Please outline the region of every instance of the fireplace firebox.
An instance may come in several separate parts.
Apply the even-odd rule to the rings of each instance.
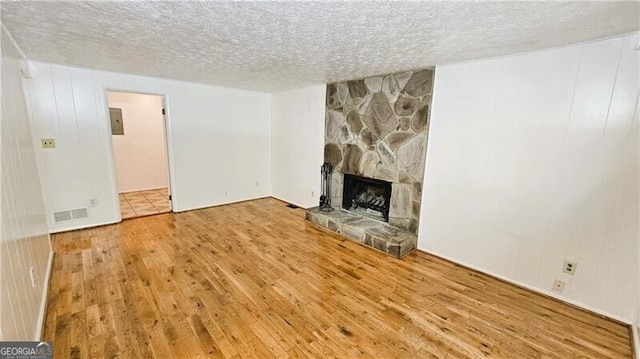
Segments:
[[[344,173],[344,177],[343,196],[342,207],[347,210],[361,214],[378,220],[389,221],[389,211],[392,187],[390,182],[348,174]]]

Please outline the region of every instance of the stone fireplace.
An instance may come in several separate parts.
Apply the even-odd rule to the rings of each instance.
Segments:
[[[326,162],[330,162],[334,168],[332,188],[332,204],[342,204],[344,174],[350,174],[387,181],[392,184],[389,223],[417,234],[428,133],[429,115],[433,77],[433,69],[426,69],[418,71],[402,73],[331,84],[327,86],[324,157]]]
[[[374,181],[383,181],[390,184],[390,191],[386,229],[390,233],[408,233],[416,237],[419,226],[421,194],[424,174],[433,79],[433,69],[422,69],[350,81],[327,84],[324,159],[333,165],[332,188],[332,205],[353,212],[353,198],[345,198],[345,188],[353,175]],[[368,221],[375,221],[372,216],[376,213],[359,213]],[[367,235],[346,236],[357,239],[362,237],[366,245]],[[380,197],[370,192],[368,196]],[[365,221],[370,227],[374,224]]]
[[[386,181],[357,176],[356,175],[344,174],[343,192],[342,201],[342,208],[371,218],[388,222],[389,220],[389,210],[391,194],[391,183]]]

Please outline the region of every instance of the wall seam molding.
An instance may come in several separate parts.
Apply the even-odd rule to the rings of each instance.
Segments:
[[[44,289],[43,287],[44,294],[42,297],[40,306],[38,322],[36,327],[36,331],[34,335],[34,341],[39,341],[43,340],[44,328],[46,317],[48,305],[48,293],[51,279],[53,263],[55,255],[55,251],[51,251],[49,257],[46,271],[45,276]]]

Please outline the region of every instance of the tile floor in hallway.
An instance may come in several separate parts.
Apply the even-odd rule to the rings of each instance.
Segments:
[[[126,219],[162,213],[171,212],[171,203],[169,200],[169,195],[167,187],[159,189],[121,193],[119,194],[122,219]]]

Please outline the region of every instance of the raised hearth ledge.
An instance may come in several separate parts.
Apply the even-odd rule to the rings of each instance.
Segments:
[[[317,225],[337,233],[349,239],[375,249],[397,258],[402,258],[417,248],[417,236],[407,230],[392,226],[383,222],[377,221],[365,216],[360,215],[340,209],[336,209],[331,212],[321,212],[317,206],[306,210],[306,219]]]

